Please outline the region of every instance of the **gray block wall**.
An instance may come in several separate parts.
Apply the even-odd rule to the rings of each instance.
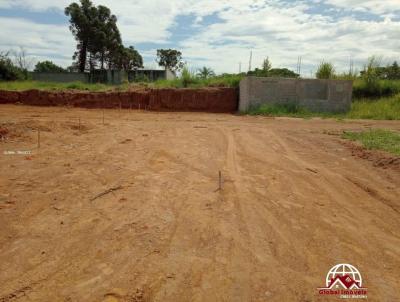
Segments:
[[[350,111],[352,94],[352,81],[336,80],[297,79],[276,78],[246,77],[240,83],[240,88],[239,111],[244,112],[253,107],[257,107],[263,104],[296,104],[308,110],[316,112],[331,112],[336,113]]]
[[[46,73],[33,72],[31,73],[33,81],[50,82],[57,82],[61,83],[76,82],[80,82],[87,83],[89,80],[89,74],[87,73],[50,73],[46,72]]]

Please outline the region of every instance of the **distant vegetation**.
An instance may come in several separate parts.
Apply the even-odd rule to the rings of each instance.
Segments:
[[[51,61],[44,61],[42,62],[38,62],[35,66],[34,72],[45,72],[56,73],[65,72],[67,71],[63,68],[55,64]]]
[[[254,69],[256,70],[247,72],[247,76],[248,75],[250,76],[265,77],[275,77],[294,78],[298,78],[300,75],[286,68],[272,68],[272,64],[269,59],[268,57],[264,60],[261,68],[256,68]],[[243,76],[246,75],[246,74],[243,74]]]

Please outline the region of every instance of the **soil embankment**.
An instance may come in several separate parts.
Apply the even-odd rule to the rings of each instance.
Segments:
[[[221,88],[181,89],[146,89],[134,91],[118,92],[97,92],[63,91],[44,91],[38,90],[16,91],[0,91],[0,104],[21,104],[37,106],[67,106],[87,108],[111,108],[134,109],[142,109],[154,111],[182,111],[226,113],[236,112],[238,105],[238,91],[234,88]]]

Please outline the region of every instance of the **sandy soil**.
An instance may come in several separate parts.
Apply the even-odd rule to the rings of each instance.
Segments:
[[[349,263],[359,268],[368,291],[368,301],[398,301],[400,297],[400,171],[394,167],[357,157],[338,135],[344,130],[359,130],[371,127],[387,128],[400,130],[400,122],[313,120],[237,116],[221,114],[165,113],[107,110],[103,126],[101,110],[33,107],[2,105],[0,109],[0,122],[8,131],[0,146],[0,301],[326,301],[326,297],[318,296],[317,287],[324,287],[327,271],[337,263]],[[218,191],[218,171],[222,171],[223,189]],[[32,151],[32,154],[4,154],[4,151]],[[41,148],[37,148],[37,128],[41,129]],[[99,197],[103,191],[117,189]]]

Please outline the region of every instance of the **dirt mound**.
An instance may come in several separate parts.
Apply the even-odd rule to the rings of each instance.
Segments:
[[[186,89],[151,89],[122,92],[99,92],[95,93],[87,92],[55,92],[34,90],[22,91],[0,91],[0,104],[21,104],[43,106],[67,106],[89,108],[111,108],[134,109],[141,109],[157,111],[184,111],[226,113],[237,111],[238,101],[238,90],[234,88],[223,88]]]
[[[342,144],[351,150],[352,155],[372,162],[375,167],[379,167],[385,169],[390,168],[395,170],[400,171],[400,157],[392,156],[387,153],[380,151],[372,150],[368,150],[362,146],[355,143],[347,141],[343,141]]]

